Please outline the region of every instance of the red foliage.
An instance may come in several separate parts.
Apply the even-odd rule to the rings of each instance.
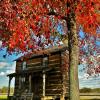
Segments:
[[[92,35],[97,35],[96,32],[97,29],[100,25],[100,0],[14,0],[2,0],[0,3],[0,36],[2,41],[5,42],[5,43],[8,48],[8,50],[12,51],[17,50],[26,51],[30,49],[32,49],[32,45],[34,48],[36,44],[35,42],[36,42],[32,37],[32,33],[33,33],[37,36],[45,35],[44,36],[45,38],[49,40],[51,35],[53,35],[56,31],[56,26],[59,22],[60,20],[62,23],[62,25],[64,25],[62,19],[64,16],[66,19],[63,19],[67,21],[67,15],[69,13],[71,13],[72,9],[73,9],[76,15],[77,30],[80,26],[80,25],[82,26],[84,31],[87,33],[94,34]],[[70,4],[70,8],[66,6]],[[46,43],[45,41],[44,45]]]

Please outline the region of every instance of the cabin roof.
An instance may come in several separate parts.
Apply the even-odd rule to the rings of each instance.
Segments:
[[[68,48],[66,45],[60,45],[62,46],[58,46],[50,48],[44,50],[38,51],[31,53],[25,55],[15,60],[18,61],[23,61],[23,59],[28,58],[29,59],[38,57],[43,56],[41,57],[46,56],[52,54],[54,54],[62,52],[69,49]]]

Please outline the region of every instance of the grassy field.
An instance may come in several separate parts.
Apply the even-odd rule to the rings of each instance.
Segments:
[[[80,96],[80,100],[100,100],[100,96]]]
[[[7,100],[7,95],[0,95],[0,100]]]

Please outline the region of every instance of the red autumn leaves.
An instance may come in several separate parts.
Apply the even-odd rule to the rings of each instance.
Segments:
[[[57,28],[55,27],[59,24],[59,20],[62,21],[62,27],[63,25],[62,17],[63,15],[66,19],[67,22],[67,14],[70,13],[71,13],[71,9],[74,9],[76,16],[77,29],[81,26],[82,26],[84,31],[88,33],[90,33],[96,35],[96,31],[100,24],[100,0],[76,0],[78,1],[70,0],[47,0],[20,0],[16,1],[10,0],[4,0],[0,2],[0,26],[1,24],[0,31],[0,35],[2,39],[3,43],[4,41],[7,47],[8,47],[10,51],[17,50],[26,51],[30,48],[34,47],[34,45],[35,41],[33,40],[31,36],[33,32],[36,36],[44,35],[45,38],[50,41],[50,36],[52,36],[55,31],[56,33]],[[69,9],[67,6],[68,6],[67,4],[69,3],[71,5]],[[51,15],[48,14],[51,13]],[[67,26],[66,29],[67,31]],[[53,13],[54,12],[56,13]]]

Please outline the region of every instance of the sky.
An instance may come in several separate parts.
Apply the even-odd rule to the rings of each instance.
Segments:
[[[16,59],[22,55],[23,54],[18,55],[14,54],[10,55],[7,55],[5,58],[2,56],[6,54],[6,48],[5,48],[1,50],[0,51],[0,88],[2,88],[4,86],[8,86],[8,80],[9,80],[7,76],[7,74],[14,73],[15,72],[16,62],[17,61],[13,61]],[[81,70],[83,67],[81,64],[79,67],[79,72],[78,70],[79,74],[78,76],[79,78],[79,87],[81,88],[85,87],[94,88],[100,88],[100,75],[96,77],[92,76],[88,78],[87,79],[87,75],[85,71],[81,71]],[[11,87],[14,87],[14,77],[13,80],[11,82]],[[82,37],[84,37],[84,35],[82,31],[80,31],[81,38]],[[100,46],[100,42],[98,41],[97,40],[97,45]],[[0,47],[2,43],[0,41]]]
[[[78,73],[79,81],[80,88],[85,88],[83,87],[92,88],[100,88],[100,75],[98,76],[99,75],[94,76],[94,75],[88,77],[88,74],[84,71],[82,71],[83,66],[81,64],[78,69],[79,75]]]
[[[16,62],[17,61],[13,61],[16,59],[21,56],[21,54],[19,55],[14,54],[10,55],[7,55],[5,59],[4,57],[2,56],[6,54],[6,48],[5,48],[1,50],[0,51],[0,88],[2,88],[4,86],[8,86],[8,84],[9,78],[7,76],[8,74],[13,73],[15,72]],[[11,86],[14,87],[14,77],[11,82]]]

